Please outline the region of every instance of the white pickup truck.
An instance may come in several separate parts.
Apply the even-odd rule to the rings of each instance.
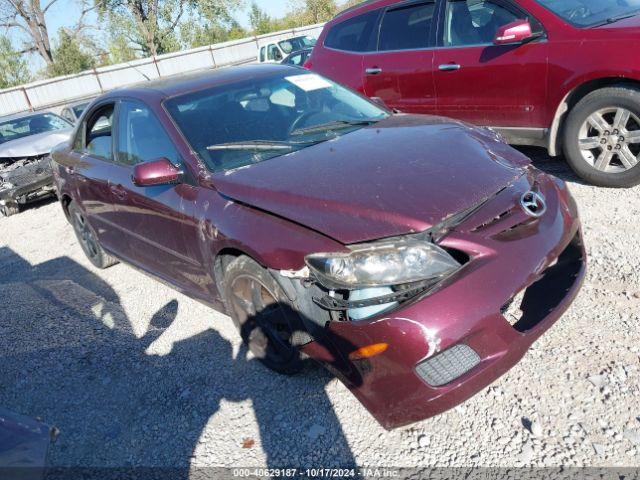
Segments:
[[[280,63],[286,56],[295,51],[302,50],[314,46],[316,42],[316,39],[306,36],[298,36],[293,38],[277,41],[267,39],[262,43],[258,43],[258,57],[257,59],[259,63]]]

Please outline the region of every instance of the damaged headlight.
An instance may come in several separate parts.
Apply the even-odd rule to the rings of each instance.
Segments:
[[[349,253],[321,253],[308,255],[305,259],[306,263],[321,284],[330,289],[347,289],[352,290],[357,288],[396,285],[433,279],[434,283],[458,270],[462,265],[442,248],[430,242],[414,239],[383,242],[355,247]]]
[[[6,190],[14,188],[14,186],[12,183],[8,182],[4,182],[0,180],[0,190]]]

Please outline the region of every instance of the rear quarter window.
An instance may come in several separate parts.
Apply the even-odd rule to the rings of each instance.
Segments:
[[[326,47],[345,51],[362,52],[375,50],[377,39],[375,33],[376,27],[381,10],[374,10],[351,18],[335,25],[331,29],[328,33],[324,43]]]

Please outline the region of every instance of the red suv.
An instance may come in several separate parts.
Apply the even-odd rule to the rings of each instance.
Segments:
[[[553,157],[563,152],[572,168],[585,180],[601,186],[629,187],[640,183],[640,65],[637,61],[640,41],[640,0],[471,0],[373,0],[343,12],[326,25],[307,65],[322,74],[368,95],[382,99],[389,107],[412,113],[433,113],[495,128],[511,144],[544,146]]]

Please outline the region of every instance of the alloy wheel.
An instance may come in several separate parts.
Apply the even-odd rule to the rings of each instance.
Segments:
[[[232,306],[240,323],[241,335],[255,356],[279,364],[284,364],[290,361],[297,351],[291,344],[293,330],[285,311],[274,295],[259,279],[249,275],[242,275],[235,278],[230,286],[230,290]]]
[[[90,258],[96,258],[99,254],[99,250],[97,242],[91,229],[82,213],[76,211],[74,214],[74,227],[77,233],[77,235],[83,249]]]
[[[590,115],[583,124],[579,132],[579,146],[584,160],[597,170],[607,173],[619,173],[624,172],[636,166],[640,160],[640,118],[626,108],[617,108],[613,107],[599,110]]]

